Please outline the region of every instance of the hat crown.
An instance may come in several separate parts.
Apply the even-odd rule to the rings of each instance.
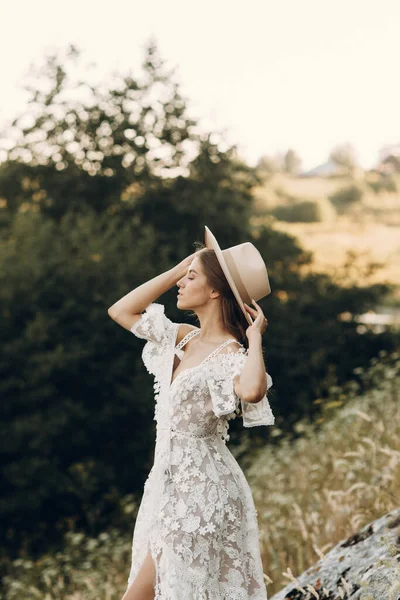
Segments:
[[[234,281],[238,288],[243,299],[246,303],[250,303],[252,299],[257,301],[267,295],[271,292],[267,270],[263,259],[260,253],[254,245],[250,242],[246,242],[231,247],[222,251],[223,258],[224,257]]]

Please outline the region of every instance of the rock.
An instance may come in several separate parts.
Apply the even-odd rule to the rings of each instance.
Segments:
[[[316,599],[327,600],[400,600],[400,507],[362,528],[359,532],[340,542],[333,548],[324,557],[298,577],[295,582],[290,583],[283,589],[268,600],[312,600]]]

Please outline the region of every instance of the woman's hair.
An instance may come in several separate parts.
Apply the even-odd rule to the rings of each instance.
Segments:
[[[201,250],[197,255],[200,261],[207,280],[210,286],[221,294],[221,299],[222,319],[224,328],[231,333],[231,335],[240,341],[247,350],[248,346],[248,340],[245,332],[249,325],[234,295],[216,256],[215,251],[207,248],[200,242],[195,242],[196,251]]]

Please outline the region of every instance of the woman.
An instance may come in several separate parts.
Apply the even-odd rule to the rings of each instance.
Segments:
[[[260,254],[250,242],[222,251],[210,230],[206,227],[205,246],[174,267],[136,288],[109,308],[109,314],[119,324],[147,342],[141,355],[147,369],[155,378],[157,432],[154,463],[146,482],[134,529],[132,549],[132,562],[124,600],[267,600],[260,552],[257,516],[250,488],[240,467],[227,447],[229,420],[241,412],[244,426],[271,425],[274,419],[266,394],[273,381],[265,370],[262,349],[262,337],[268,322],[256,301],[270,292],[267,270]],[[164,313],[164,307],[153,301],[175,285],[179,286],[177,308],[195,311],[201,328],[183,323],[172,323]],[[248,306],[253,300],[255,308]]]

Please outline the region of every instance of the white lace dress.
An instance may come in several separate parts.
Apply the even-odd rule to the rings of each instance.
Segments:
[[[242,345],[238,352],[220,353],[226,342],[208,356],[200,365],[181,371],[171,384],[175,356],[182,357],[184,344],[201,330],[192,330],[176,347],[176,339],[179,323],[173,323],[165,316],[163,304],[152,303],[131,330],[137,337],[147,340],[142,353],[143,363],[155,379],[155,417],[157,430],[154,463],[147,478],[133,533],[132,558],[128,587],[134,579],[149,549],[156,566],[155,600],[267,600],[260,552],[257,516],[251,491],[243,472],[227,446],[229,420],[236,417],[241,407],[244,427],[274,424],[274,418],[266,396],[258,403],[243,402],[234,392],[233,378],[241,373],[247,358],[247,352]],[[272,385],[271,377],[267,373],[268,387]]]

